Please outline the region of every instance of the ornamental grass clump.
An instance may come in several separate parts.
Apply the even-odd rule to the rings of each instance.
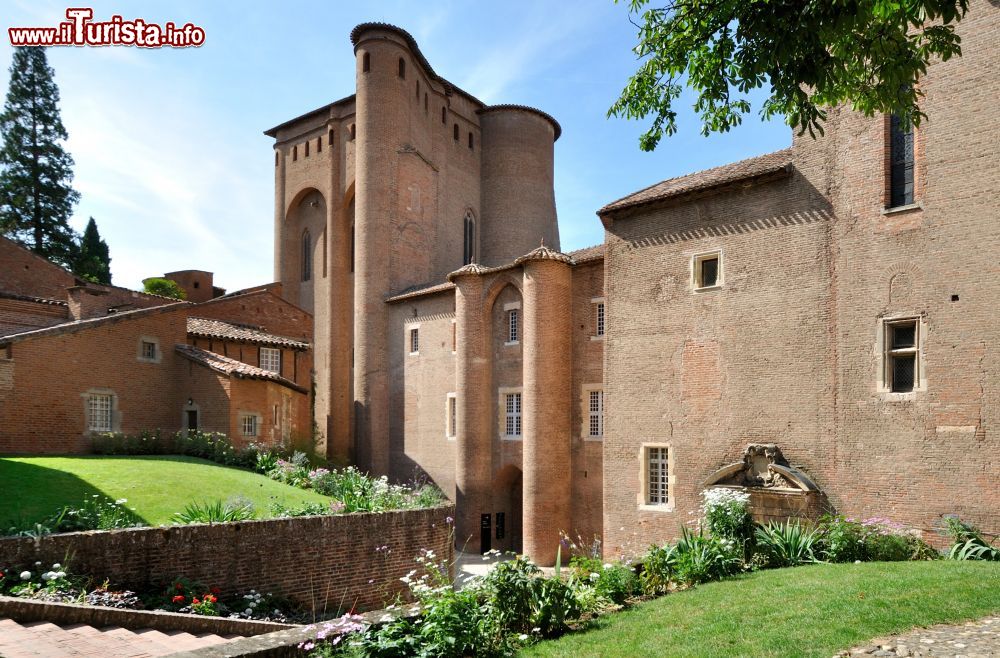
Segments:
[[[817,558],[814,550],[818,542],[819,534],[815,529],[803,528],[799,522],[789,520],[782,524],[770,523],[765,526],[758,527],[756,531],[756,542],[758,550],[767,560],[767,567],[788,567],[817,562]]]
[[[942,533],[952,538],[953,544],[947,554],[947,558],[951,560],[967,561],[971,560],[982,561],[1000,561],[1000,548],[991,544],[977,527],[969,523],[963,522],[959,517],[952,515],[943,517],[944,527]]]
[[[134,508],[127,507],[127,499],[112,500],[97,493],[84,498],[78,507],[66,506],[41,523],[52,532],[67,532],[142,527],[146,525],[136,513]]]
[[[212,502],[205,501],[201,503],[195,502],[188,504],[184,511],[174,514],[173,519],[176,524],[209,523],[223,523],[245,521],[255,518],[255,510],[251,501],[238,497],[224,502],[220,500]]]

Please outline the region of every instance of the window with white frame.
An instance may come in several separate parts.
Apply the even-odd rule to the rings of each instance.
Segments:
[[[89,431],[98,432],[110,432],[113,428],[113,411],[114,407],[113,400],[113,394],[107,393],[90,393],[87,398],[87,427]]]
[[[645,446],[645,453],[646,494],[645,499],[646,505],[661,506],[669,505],[669,448],[665,446]]]
[[[244,414],[241,418],[241,425],[242,435],[245,437],[254,437],[258,436],[259,427],[258,416],[251,414]]]
[[[411,328],[409,331],[409,340],[410,354],[419,354],[419,328]]]
[[[457,434],[457,397],[455,393],[448,393],[446,403],[446,437],[453,440]]]
[[[692,263],[693,285],[695,289],[702,289],[715,288],[722,285],[722,260],[721,251],[709,252],[711,253],[700,254],[693,257]]]
[[[902,318],[883,321],[883,350],[882,355],[883,367],[882,376],[884,390],[895,393],[909,393],[921,388],[922,369],[921,358],[921,323],[919,318]]]
[[[507,321],[508,330],[507,343],[517,343],[519,340],[519,309],[515,308],[508,311],[508,323]]]
[[[149,341],[142,341],[141,350],[142,358],[149,361],[154,361],[156,358],[156,343]]]
[[[261,369],[271,372],[281,374],[281,350],[276,348],[260,347],[259,360]]]
[[[604,302],[598,302],[596,305],[596,316],[595,320],[596,328],[596,336],[604,336],[605,332],[605,307]]]
[[[519,392],[505,394],[505,438],[521,438],[522,432],[522,418],[521,414],[522,396],[523,395]]]
[[[587,391],[588,415],[588,437],[593,438],[599,438],[603,437],[604,422],[604,401],[603,390],[597,389]]]

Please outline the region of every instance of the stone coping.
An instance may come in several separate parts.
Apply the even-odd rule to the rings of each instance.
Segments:
[[[131,630],[150,629],[161,631],[180,631],[192,634],[209,633],[220,635],[235,635],[250,636],[297,628],[290,624],[176,613],[163,611],[132,610],[106,607],[42,601],[16,597],[0,596],[0,617],[7,617],[19,623],[48,622],[60,625],[83,624],[98,628],[110,626],[117,626]]]

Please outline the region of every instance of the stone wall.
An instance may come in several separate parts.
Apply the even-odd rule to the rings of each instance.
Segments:
[[[399,579],[418,566],[414,559],[424,549],[433,550],[440,559],[453,560],[452,528],[447,519],[454,516],[454,506],[448,505],[435,508],[381,513],[307,517],[209,525],[197,525],[59,534],[38,538],[8,538],[0,540],[0,564],[15,567],[41,562],[69,564],[73,573],[92,575],[97,583],[106,578],[115,584],[135,589],[145,589],[181,576],[220,588],[225,596],[254,589],[286,596],[310,610],[336,612],[338,608],[374,608],[406,589]]]

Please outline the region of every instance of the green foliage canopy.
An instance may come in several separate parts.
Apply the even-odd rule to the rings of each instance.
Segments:
[[[175,282],[169,279],[153,277],[143,280],[144,292],[148,293],[181,300],[186,299],[186,294],[182,288]]]
[[[651,0],[627,0],[631,16],[639,31],[635,51],[641,64],[607,114],[638,120],[652,115],[652,125],[640,138],[640,149],[653,151],[662,137],[677,132],[675,104],[686,84],[697,93],[694,109],[701,117],[703,135],[730,130],[751,110],[747,95],[752,90],[769,86],[771,91],[759,112],[764,119],[779,115],[800,132],[821,133],[827,107],[845,103],[869,117],[877,113],[895,113],[917,125],[924,116],[919,109],[920,90],[917,83],[932,58],[946,59],[961,54],[960,39],[953,27],[966,13],[969,0],[757,0],[671,0],[663,6],[647,7]]]
[[[76,255],[73,270],[75,274],[95,283],[110,285],[111,279],[109,247],[100,235],[94,218],[90,217],[80,243],[79,250]]]

